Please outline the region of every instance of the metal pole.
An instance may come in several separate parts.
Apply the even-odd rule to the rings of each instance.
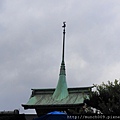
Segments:
[[[62,59],[62,63],[64,63],[64,55],[65,43],[65,32],[66,22],[63,22],[63,26],[61,27],[65,28],[63,30],[63,48]]]

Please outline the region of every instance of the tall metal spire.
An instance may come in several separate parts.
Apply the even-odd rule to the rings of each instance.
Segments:
[[[65,43],[65,35],[66,31],[65,33],[66,22],[63,22],[63,27],[62,25],[63,29],[63,47],[62,60],[63,64],[64,62],[64,55]]]
[[[59,78],[57,86],[54,92],[52,97],[54,97],[52,98],[59,101],[65,98],[69,95],[67,87],[66,78],[65,66],[64,57],[65,43],[65,32],[66,22],[63,22],[63,27],[62,25],[63,29],[63,46],[62,51],[63,49],[62,54],[62,60],[60,70]]]
[[[62,51],[63,49],[62,54],[62,60],[61,65],[60,74],[65,74],[63,75],[67,74],[65,72],[65,66],[64,57],[65,45],[65,35],[66,31],[65,33],[66,22],[63,22],[63,27],[62,25],[63,29],[63,47]]]

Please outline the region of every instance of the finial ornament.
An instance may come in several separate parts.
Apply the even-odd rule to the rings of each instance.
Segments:
[[[66,22],[63,22],[63,26],[62,26],[65,30],[66,24]]]

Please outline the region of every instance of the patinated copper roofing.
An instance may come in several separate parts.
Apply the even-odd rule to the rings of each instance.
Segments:
[[[40,106],[44,107],[49,106],[70,106],[68,107],[73,106],[83,104],[85,98],[86,100],[86,98],[89,99],[89,95],[93,86],[89,86],[91,87],[86,87],[68,88],[69,95],[65,98],[61,100],[57,100],[52,97],[53,93],[56,90],[54,89],[32,89],[32,94],[29,100],[26,104],[22,105],[25,109],[39,107],[37,106],[41,107]]]

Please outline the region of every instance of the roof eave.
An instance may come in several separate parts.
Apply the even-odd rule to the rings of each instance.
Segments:
[[[22,104],[22,105],[24,108],[25,109],[41,109],[50,108],[48,109],[53,108],[68,108],[66,109],[70,108],[68,109],[78,107],[83,105],[83,103],[78,103],[80,104],[66,104],[52,105],[26,105]]]

